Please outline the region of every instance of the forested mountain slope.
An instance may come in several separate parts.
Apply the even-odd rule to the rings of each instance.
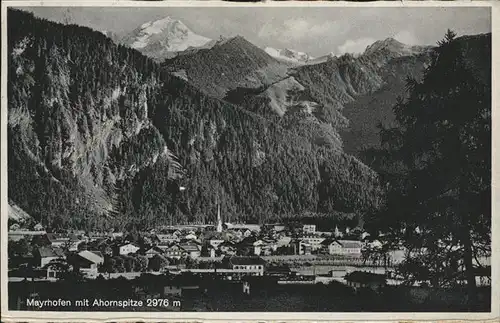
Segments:
[[[268,85],[283,78],[286,74],[289,67],[294,64],[280,61],[272,57],[263,50],[257,47],[239,35],[232,38],[220,40],[210,48],[206,49],[200,49],[165,61],[163,65],[167,69],[173,72],[184,71],[187,77],[187,80],[206,93],[222,99],[228,90],[234,89],[238,87],[251,88],[258,88],[262,86]]]
[[[394,121],[393,107],[397,102],[399,97],[407,97],[406,81],[408,77],[420,80],[433,52],[433,48],[429,46],[409,46],[389,38],[373,43],[359,57],[348,54],[330,59],[322,63],[312,64],[291,68],[284,78],[270,85],[257,88],[249,88],[239,87],[228,92],[225,99],[282,124],[285,128],[294,129],[308,136],[314,142],[323,144],[356,156],[362,156],[365,149],[380,147],[379,125],[388,126]],[[488,68],[484,66],[488,49],[488,35],[463,36],[455,40],[463,49],[463,53],[479,78],[487,77]],[[297,118],[297,110],[302,111],[302,117]]]
[[[123,225],[133,221],[145,226],[171,221],[214,221],[216,199],[221,201],[224,220],[261,220],[309,212],[321,214],[340,212],[359,212],[376,206],[380,198],[377,175],[356,159],[336,150],[316,144],[292,129],[286,129],[275,122],[255,113],[207,95],[136,51],[116,44],[101,33],[74,25],[68,26],[38,19],[21,11],[9,10],[8,41],[9,46],[8,119],[8,198],[35,218],[52,227],[65,226],[81,227]],[[262,68],[274,63],[264,56],[256,60]],[[180,194],[178,185],[186,186],[186,190]]]
[[[398,101],[398,97],[404,98],[408,97],[406,82],[408,77],[421,80],[424,68],[430,63],[430,51],[419,55],[395,57],[379,71],[384,82],[381,87],[374,92],[358,96],[352,101],[345,104],[342,113],[349,121],[349,127],[341,133],[344,144],[344,152],[351,154],[359,155],[368,148],[380,148],[380,133],[379,123],[384,127],[392,125],[395,117],[393,108]],[[453,41],[459,45],[466,60],[470,66],[468,68],[477,74],[478,82],[484,82],[485,79],[489,79],[491,67],[489,65],[491,49],[491,34],[476,35],[459,37]]]
[[[295,69],[291,74],[305,87],[309,90],[311,99],[319,103],[321,108],[318,112],[321,120],[331,123],[339,132],[342,139],[344,151],[353,154],[358,154],[365,144],[373,144],[363,130],[377,124],[384,117],[371,112],[379,106],[364,106],[363,98],[373,99],[375,94],[382,93],[396,96],[404,94],[404,89],[397,86],[405,80],[407,75],[421,75],[425,63],[429,58],[430,47],[408,46],[390,38],[383,41],[379,41],[368,47],[364,53],[357,57],[347,54],[320,64],[303,66]],[[396,100],[387,100],[386,106],[392,106]],[[356,105],[360,100],[362,104]]]
[[[378,41],[368,47],[364,53],[356,57],[350,54],[332,58],[317,64],[311,64],[290,68],[284,78],[270,85],[257,88],[249,88],[241,87],[228,91],[225,99],[278,122],[286,128],[299,131],[313,142],[321,143],[331,148],[343,150],[351,154],[358,154],[363,148],[375,145],[379,143],[377,124],[391,118],[392,113],[391,108],[399,95],[403,95],[405,91],[403,84],[407,75],[421,76],[425,63],[429,58],[431,47],[409,46],[389,38],[382,41]],[[301,118],[296,114],[300,111]]]

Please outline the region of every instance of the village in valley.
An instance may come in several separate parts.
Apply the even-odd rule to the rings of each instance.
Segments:
[[[255,224],[222,222],[219,208],[216,223],[209,224],[164,225],[148,230],[137,230],[100,232],[73,230],[51,232],[38,223],[30,226],[20,222],[12,224],[9,229],[9,284],[15,291],[11,306],[20,309],[37,310],[43,307],[32,306],[41,300],[75,298],[74,303],[99,304],[105,300],[128,296],[130,301],[160,299],[169,304],[168,308],[140,307],[144,311],[156,310],[179,311],[234,310],[264,306],[263,301],[272,309],[294,308],[311,294],[319,300],[306,300],[328,310],[341,306],[345,308],[362,306],[360,302],[368,302],[367,308],[382,305],[373,303],[373,299],[393,298],[398,301],[425,302],[429,290],[425,281],[415,282],[413,286],[408,286],[398,270],[408,251],[399,243],[389,245],[384,233],[374,237],[357,226],[353,228],[335,226],[329,231],[319,231],[320,225],[296,222],[280,224]],[[481,259],[488,270],[476,274],[477,285],[487,288],[491,287],[490,257]],[[105,305],[91,308],[75,306],[69,310],[113,310],[113,306]],[[335,294],[346,304],[332,303],[320,305]],[[75,300],[87,293],[93,300]],[[290,293],[297,295],[297,299],[287,297]],[[52,310],[62,309],[53,304]],[[304,302],[304,310],[311,306]],[[284,294],[289,304],[284,304]],[[450,299],[446,291],[444,298]]]
[[[31,228],[24,228],[17,224],[11,225],[9,232],[9,281],[38,280],[52,281],[65,278],[69,273],[78,274],[83,279],[109,279],[121,277],[133,279],[145,273],[159,274],[167,272],[181,274],[188,272],[199,275],[214,275],[222,279],[237,282],[248,276],[273,276],[280,283],[290,283],[311,284],[336,280],[352,286],[367,286],[385,284],[387,275],[391,277],[391,270],[403,256],[401,250],[381,253],[382,245],[380,241],[371,239],[369,234],[357,228],[335,228],[329,232],[318,231],[315,224],[241,224],[223,223],[219,211],[217,225],[182,225],[164,226],[144,232],[87,232],[80,230],[69,230],[65,232],[47,232],[40,223]]]
[[[264,290],[279,290],[278,286],[296,288],[308,286],[340,286],[342,293],[349,291],[355,294],[368,291],[374,295],[381,294],[388,287],[402,286],[404,278],[399,275],[397,268],[404,259],[406,250],[400,243],[389,247],[382,233],[375,238],[359,227],[352,228],[335,226],[331,231],[319,231],[316,224],[302,224],[298,222],[283,224],[269,224],[223,223],[219,208],[215,224],[164,225],[150,230],[136,231],[86,232],[82,230],[62,230],[50,232],[39,223],[28,227],[21,222],[12,224],[9,229],[9,283],[30,286],[17,289],[24,296],[18,296],[14,306],[20,309],[34,309],[28,305],[36,298],[43,299],[37,291],[36,284],[66,283],[71,284],[93,283],[96,288],[105,288],[103,282],[134,286],[132,297],[173,297],[179,305],[194,295],[193,291],[203,294],[209,288],[217,290],[223,286],[231,286],[230,295],[247,295]],[[491,286],[491,273],[486,271],[476,275],[478,286]],[[413,285],[418,289],[426,286],[424,281]],[[489,257],[483,260],[487,265],[490,261]],[[143,280],[152,286],[149,290]],[[179,306],[169,310],[181,310]]]

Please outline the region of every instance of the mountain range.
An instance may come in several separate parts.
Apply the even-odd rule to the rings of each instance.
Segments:
[[[227,39],[213,40],[196,35],[180,21],[168,18],[145,23],[119,42],[126,44],[134,44],[139,42],[141,46],[131,45],[146,55],[162,62],[163,66],[173,74],[189,82],[206,93],[244,107],[251,111],[260,113],[275,120],[276,115],[282,117],[289,108],[302,107],[308,114],[307,122],[300,120],[301,125],[308,128],[322,129],[319,134],[311,134],[313,140],[327,141],[338,147],[343,145],[345,151],[358,156],[360,151],[378,144],[378,123],[386,125],[391,122],[391,109],[396,97],[404,94],[404,78],[391,78],[391,71],[404,69],[403,73],[419,78],[432,50],[432,46],[415,46],[403,44],[393,38],[377,41],[359,55],[348,54],[338,57],[331,53],[316,58],[306,53],[290,49],[260,48],[240,36]],[[356,119],[357,111],[349,109],[365,96],[370,96],[376,92],[380,96],[392,96],[387,105],[376,105],[377,113],[366,113],[375,117],[350,124],[346,115]],[[186,50],[188,44],[201,37],[202,41]],[[180,25],[182,32],[170,32]],[[149,41],[142,35],[156,35]],[[181,44],[177,47],[169,47],[164,44]],[[154,26],[154,33],[147,30]],[[290,123],[289,127],[298,126]]]
[[[392,39],[377,42],[359,56],[345,55],[307,64],[274,57],[240,36],[227,39],[213,40],[193,34],[182,22],[168,18],[144,24],[125,37],[110,39],[103,33],[84,27],[54,23],[17,10],[9,10],[9,56],[8,185],[10,202],[40,221],[51,226],[120,226],[132,222],[146,226],[169,222],[212,222],[219,202],[225,221],[263,221],[303,215],[330,216],[335,221],[357,218],[380,204],[383,196],[377,174],[360,160],[364,148],[379,145],[377,123],[393,121],[392,107],[397,96],[405,94],[404,84],[407,75],[421,76],[433,48],[406,46]],[[465,54],[471,56],[471,68],[477,68],[476,59],[484,57],[471,47],[487,48],[490,34],[458,39],[463,45]],[[297,60],[305,59],[305,55],[279,51]],[[187,188],[182,194],[177,188],[181,185]]]

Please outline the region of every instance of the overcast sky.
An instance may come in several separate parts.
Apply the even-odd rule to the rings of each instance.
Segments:
[[[448,27],[461,35],[491,32],[491,14],[489,8],[456,7],[452,8],[435,7],[419,8],[341,8],[336,7],[266,8],[249,7],[241,8],[192,8],[173,7],[167,8],[117,8],[75,7],[71,8],[53,7],[24,8],[31,11],[37,15],[48,19],[63,22],[66,16],[71,17],[72,22],[99,30],[112,31],[118,33],[130,32],[145,22],[169,16],[180,20],[196,33],[217,40],[221,35],[225,37],[240,35],[261,47],[289,48],[306,52],[314,56],[318,56],[332,52],[339,54],[347,52],[361,52],[370,44],[377,40],[393,37],[404,43],[411,44],[433,45],[442,38]]]

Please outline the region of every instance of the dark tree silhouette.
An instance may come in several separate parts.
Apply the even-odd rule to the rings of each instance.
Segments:
[[[408,100],[400,100],[394,108],[398,126],[380,131],[385,149],[371,152],[373,166],[378,168],[388,186],[387,203],[376,221],[379,229],[383,227],[393,241],[402,241],[408,249],[407,259],[400,269],[409,281],[429,281],[434,286],[447,286],[455,284],[465,276],[469,290],[469,305],[473,308],[476,302],[475,263],[475,257],[490,254],[491,204],[491,83],[489,74],[491,70],[491,45],[475,48],[470,47],[452,31],[448,31],[436,50],[421,82],[409,78],[407,82],[409,96]],[[490,36],[486,35],[486,43],[491,41]],[[471,53],[477,56],[472,60]]]

